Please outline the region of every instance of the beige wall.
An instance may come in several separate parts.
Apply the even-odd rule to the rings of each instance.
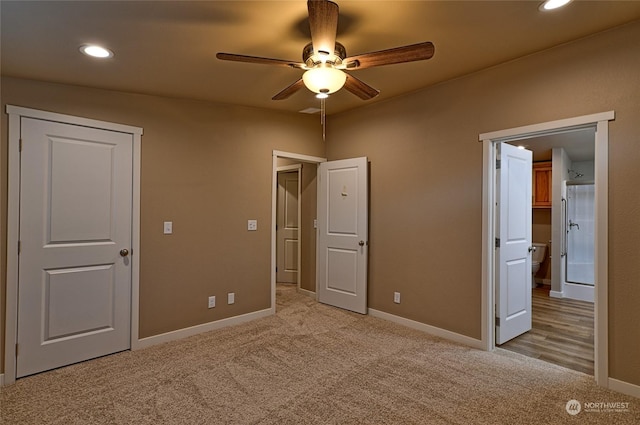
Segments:
[[[615,378],[640,386],[640,330],[638,326],[640,298],[638,250],[640,194],[635,185],[640,179],[640,120],[640,54],[640,22],[408,95],[330,117],[326,154],[331,160],[365,155],[371,160],[369,307],[480,339],[481,281],[482,145],[477,141],[479,133],[611,110],[616,111],[616,120],[610,124],[609,251],[609,319],[610,375]],[[145,336],[269,307],[269,234],[264,225],[270,220],[271,149],[326,156],[314,117],[243,108],[3,79],[1,102],[145,127],[142,158],[142,219],[141,336]],[[206,296],[232,290],[238,295],[236,305],[208,311],[204,306]],[[162,220],[173,219],[175,234],[168,238],[161,234]],[[245,231],[247,218],[259,219],[259,232],[250,234]],[[2,158],[6,158],[6,119],[3,115]],[[6,208],[6,178],[2,187],[2,215]],[[394,290],[402,293],[402,304],[392,303]]]
[[[369,303],[370,307],[480,339],[481,305],[481,262],[482,146],[477,140],[480,133],[612,110],[617,117],[610,125],[609,172],[609,336],[610,375],[614,378],[640,385],[640,295],[638,249],[640,238],[640,192],[637,188],[640,177],[640,62],[640,27],[637,23],[496,67],[415,93],[359,109],[330,118],[327,155],[329,160],[368,155],[371,164],[370,258]],[[402,292],[402,304],[393,304],[393,291]]]
[[[2,78],[2,197],[2,235],[6,234],[6,189],[7,117],[4,113],[6,104],[16,105],[143,127],[141,177],[140,337],[145,337],[270,307],[270,240],[272,153],[274,149],[323,157],[325,147],[314,116],[106,91],[6,78]],[[207,309],[207,297],[214,294],[224,301],[226,292],[236,292],[236,303],[230,306],[220,301],[215,309]],[[162,223],[165,219],[173,221],[174,235],[162,235]],[[258,219],[258,232],[247,232],[247,219]],[[2,317],[0,339],[4,342],[4,313]],[[3,271],[6,242],[3,235],[2,245]],[[5,293],[5,274],[2,273],[2,300]]]

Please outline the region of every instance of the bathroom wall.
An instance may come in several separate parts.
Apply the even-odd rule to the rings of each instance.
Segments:
[[[586,181],[593,182],[595,179],[595,169],[593,159],[588,161],[577,161],[572,162],[570,169],[571,169],[578,173],[583,174],[583,176],[579,177],[573,177],[577,174],[573,173],[569,174],[572,176],[569,180],[578,181]]]

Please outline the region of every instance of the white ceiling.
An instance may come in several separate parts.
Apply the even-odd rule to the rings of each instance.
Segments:
[[[1,70],[3,75],[133,92],[292,111],[318,106],[319,101],[305,89],[282,101],[271,101],[272,96],[299,78],[303,71],[263,65],[226,62],[215,59],[217,51],[300,61],[303,47],[310,41],[305,0],[278,1],[1,1],[0,5],[1,27]],[[640,19],[640,1],[589,1],[575,0],[562,10],[544,13],[538,10],[539,1],[338,1],[340,12],[338,39],[352,55],[431,40],[435,45],[435,56],[427,61],[354,71],[354,75],[382,91],[376,99],[365,102],[343,90],[331,96],[327,103],[328,113],[340,112],[410,92]],[[78,51],[79,45],[89,42],[100,43],[115,51],[115,58],[101,61],[82,56]]]
[[[566,152],[572,162],[593,161],[595,157],[595,128],[586,128],[530,138],[522,140],[517,140],[509,143],[517,146],[520,145],[533,152],[533,162],[552,160],[552,148],[563,148]]]

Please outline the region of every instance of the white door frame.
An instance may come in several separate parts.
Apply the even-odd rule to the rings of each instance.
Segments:
[[[9,116],[8,159],[7,249],[5,342],[4,365],[4,385],[16,382],[16,352],[18,317],[18,251],[20,208],[20,150],[21,118],[26,117],[133,134],[133,183],[131,259],[132,286],[131,301],[131,349],[138,348],[139,304],[139,269],[140,227],[140,155],[142,128],[61,114],[9,105],[7,105],[6,111]]]
[[[299,291],[300,287],[300,280],[301,272],[300,274],[301,258],[301,248],[300,239],[301,233],[300,229],[301,223],[301,174],[302,164],[298,163],[299,164],[295,164],[277,167],[277,174],[284,172],[296,172],[298,176],[297,205],[297,215],[298,229],[297,236],[298,234],[297,253],[297,262],[298,266],[296,282],[297,288]],[[276,250],[276,263],[277,261],[277,248]],[[277,208],[276,210],[276,220],[277,218]],[[276,192],[276,200],[277,198],[277,190]]]
[[[479,135],[479,140],[483,142],[483,197],[482,220],[482,321],[481,336],[483,348],[490,351],[495,348],[494,306],[495,274],[494,228],[495,180],[495,142],[511,141],[587,127],[596,128],[595,145],[595,169],[596,199],[595,218],[596,222],[595,233],[595,271],[596,275],[595,310],[594,372],[596,383],[604,387],[609,387],[608,366],[608,192],[608,121],[615,118],[614,110],[600,113],[503,130]]]
[[[271,226],[271,313],[275,315],[276,309],[276,229],[277,199],[277,175],[279,170],[278,163],[278,158],[283,158],[290,159],[306,163],[318,164],[322,162],[327,162],[326,158],[312,156],[282,151],[273,150],[272,155],[272,203]],[[302,224],[299,219],[298,250],[298,278],[297,287],[300,288],[301,265],[300,260],[301,260],[302,232],[300,231]],[[298,213],[300,218],[302,207],[302,197],[300,194],[299,199],[299,206]],[[299,193],[301,190],[301,184],[299,184]]]

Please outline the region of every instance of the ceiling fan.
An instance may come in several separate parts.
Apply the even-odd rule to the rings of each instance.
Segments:
[[[284,100],[305,86],[320,98],[325,98],[343,87],[350,92],[364,100],[372,99],[378,95],[379,91],[344,71],[350,71],[386,65],[431,59],[434,53],[434,45],[430,42],[425,42],[373,52],[348,57],[344,46],[336,41],[339,10],[337,3],[326,0],[307,0],[311,40],[304,48],[302,54],[303,62],[291,61],[227,53],[217,53],[216,58],[223,60],[281,66],[306,70],[301,78],[274,96],[271,100]]]

